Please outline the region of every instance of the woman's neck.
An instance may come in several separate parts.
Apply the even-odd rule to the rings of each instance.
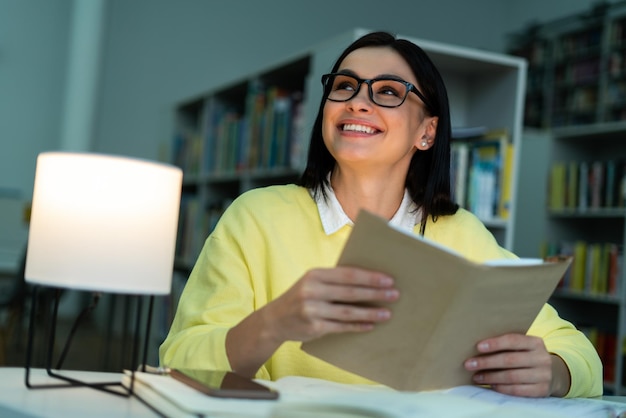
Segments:
[[[353,176],[341,171],[337,170],[331,174],[331,184],[335,194],[344,211],[349,218],[354,221],[360,209],[364,209],[386,219],[391,219],[401,205],[405,190],[404,177],[397,179],[388,176],[372,175],[366,177],[362,176]]]

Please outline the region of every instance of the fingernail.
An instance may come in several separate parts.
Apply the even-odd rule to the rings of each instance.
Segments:
[[[475,376],[474,374],[473,380],[478,383],[482,382],[484,380],[484,376],[481,374],[476,374]]]
[[[475,360],[469,360],[465,363],[466,367],[466,368],[473,369],[477,368],[477,361]]]
[[[485,351],[489,349],[489,344],[486,342],[482,342],[478,344],[478,349],[482,351]]]
[[[398,298],[399,294],[399,291],[395,289],[390,289],[385,292],[385,298],[388,299],[394,299]]]
[[[380,279],[380,284],[384,286],[390,286],[393,284],[393,280],[391,277],[387,276],[382,276]]]
[[[390,311],[386,310],[379,310],[377,313],[377,317],[382,320],[389,319],[391,315]]]

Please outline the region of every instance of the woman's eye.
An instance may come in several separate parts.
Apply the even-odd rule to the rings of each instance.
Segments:
[[[355,89],[354,85],[353,83],[345,82],[340,82],[335,85],[335,90],[349,90],[351,91]]]
[[[381,95],[397,96],[401,96],[401,94],[398,89],[388,85],[386,86],[382,86],[376,90],[376,94]]]

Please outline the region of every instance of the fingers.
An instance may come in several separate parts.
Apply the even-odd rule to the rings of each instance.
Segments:
[[[547,368],[551,368],[551,360],[549,355],[541,338],[519,334],[507,334],[502,336],[481,341],[477,344],[477,348],[481,355],[468,359],[465,363],[465,368],[470,371],[491,370],[522,368],[532,367]]]
[[[492,385],[517,383],[534,384],[545,382],[549,382],[551,375],[550,369],[546,368],[527,368],[519,367],[521,368],[499,369],[488,369],[479,372],[474,375],[473,380],[479,384],[488,384]]]
[[[382,273],[362,269],[353,267],[347,267],[343,266],[330,269],[321,269],[311,270],[310,273],[318,275],[321,280],[328,283],[334,283],[346,285],[380,288],[388,288],[392,287],[394,282],[392,278]]]
[[[301,318],[302,322],[308,324],[308,330],[307,335],[309,338],[330,333],[353,332],[363,332],[370,331],[374,328],[375,324],[389,320],[391,317],[391,312],[388,308],[382,307],[372,307],[341,303],[336,303],[316,300],[318,301],[309,301],[301,305],[302,310],[298,316]]]
[[[551,360],[547,351],[543,352],[539,350],[528,350],[518,349],[515,351],[500,351],[493,353],[489,353],[468,359],[465,363],[466,369],[471,371],[509,369],[531,367],[536,367],[547,368],[551,367]]]
[[[530,396],[537,397],[550,395],[552,378],[552,359],[546,349],[542,339],[521,334],[508,334],[502,336],[485,340],[478,343],[477,348],[481,354],[467,360],[464,365],[466,370],[474,372],[473,379],[476,384],[488,385],[498,392],[519,396]]]
[[[309,271],[302,280],[300,292],[302,300],[322,300],[347,303],[360,302],[387,302],[396,300],[399,296],[398,290],[393,287],[393,279],[380,273],[355,268],[341,267],[332,269],[318,269]]]
[[[399,298],[399,293],[397,289],[380,289],[356,286],[332,285],[328,285],[328,287],[322,289],[325,293],[318,296],[327,300],[341,303],[368,302],[387,302],[394,301]]]
[[[473,376],[473,380],[476,384],[489,386],[498,392],[517,396],[540,397],[550,396],[551,392],[551,384],[552,376],[550,369],[542,368],[517,368],[513,369],[491,370],[477,372]]]
[[[367,307],[355,305],[338,303],[321,303],[307,305],[308,310],[307,317],[315,317],[334,321],[345,322],[350,322],[373,323],[382,322],[388,320],[391,316],[391,311],[383,307]]]
[[[264,307],[266,322],[275,340],[280,342],[289,340],[306,341],[330,333],[370,331],[378,323],[388,320],[391,316],[391,312],[385,303],[395,301],[399,296],[398,290],[393,287],[393,280],[384,274],[350,267],[310,270],[295,284],[282,295]]]
[[[522,334],[506,334],[501,336],[484,340],[477,344],[477,348],[480,353],[491,353],[509,350],[517,350],[515,351],[527,350],[531,351],[534,350],[545,349],[545,346],[541,338],[529,336]]]

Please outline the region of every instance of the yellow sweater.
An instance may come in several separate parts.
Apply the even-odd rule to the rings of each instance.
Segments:
[[[282,294],[309,269],[334,266],[352,228],[347,225],[328,237],[323,230],[316,204],[306,189],[293,185],[285,185],[252,190],[237,198],[224,214],[206,242],[181,296],[177,312],[168,336],[160,348],[160,364],[170,367],[231,370],[225,351],[225,338],[228,330],[249,314]],[[560,356],[568,365],[572,379],[569,397],[602,395],[602,366],[595,350],[586,337],[558,315],[552,307],[546,304],[527,333],[542,337],[549,351]],[[514,256],[499,246],[491,234],[475,216],[461,208],[455,215],[442,217],[427,224],[425,236],[457,251],[476,262]],[[348,383],[365,383],[369,381],[323,362],[300,350],[300,342],[287,342],[282,345],[257,373],[257,378],[274,380],[291,375],[307,376]]]

